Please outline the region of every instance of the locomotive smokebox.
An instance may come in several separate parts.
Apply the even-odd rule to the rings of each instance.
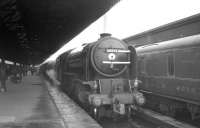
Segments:
[[[110,77],[115,77],[120,75],[125,72],[126,69],[128,64],[130,64],[129,58],[129,54],[130,52],[127,46],[123,41],[116,38],[110,37],[111,35],[112,34],[104,33],[102,35],[101,33],[101,38],[96,42],[92,48],[91,53],[91,60],[93,68],[100,74],[103,76]]]

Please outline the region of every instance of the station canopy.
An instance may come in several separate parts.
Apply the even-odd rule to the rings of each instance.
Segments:
[[[114,6],[114,5],[121,0],[0,0],[0,58],[11,61],[23,64],[37,64],[41,63],[52,54],[56,51],[78,34],[84,29]]]

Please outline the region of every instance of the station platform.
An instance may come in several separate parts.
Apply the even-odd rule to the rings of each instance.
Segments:
[[[65,111],[65,115],[61,115],[63,114],[59,109],[55,101],[53,101],[57,99],[55,99],[60,94],[55,94],[60,92],[55,92],[56,89],[51,89],[50,86],[45,85],[44,81],[38,76],[27,76],[25,77],[24,77],[21,83],[15,84],[9,81],[8,79],[7,84],[8,91],[6,92],[0,93],[0,128],[72,128],[85,127],[83,126],[88,127],[88,123],[92,123],[90,121],[87,123],[88,120],[92,120],[93,126],[101,127],[97,124],[95,125],[93,124],[97,123],[88,117],[86,121],[85,119],[85,115],[80,115],[80,113],[78,113],[79,118],[84,118],[82,119],[85,123],[86,124],[81,124],[82,126],[73,125],[76,123],[71,120],[77,121],[75,120],[77,117],[77,112],[82,111],[78,106],[76,107],[68,107]],[[60,102],[64,102],[70,106],[76,106],[76,104],[75,104],[69,100],[67,101],[58,101]],[[66,117],[66,115],[71,121],[67,122],[64,117]],[[52,97],[51,93],[55,93],[52,95],[56,95],[56,97],[53,97]]]

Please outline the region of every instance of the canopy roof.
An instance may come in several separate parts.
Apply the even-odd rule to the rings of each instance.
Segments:
[[[24,64],[38,64],[44,61],[48,57],[61,47],[65,43],[73,38],[85,28],[105,13],[118,2],[121,0],[1,0],[0,3],[0,58]]]

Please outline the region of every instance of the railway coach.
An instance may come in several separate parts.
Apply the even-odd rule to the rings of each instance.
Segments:
[[[186,37],[152,44],[141,46],[136,49],[138,56],[138,76],[142,81],[140,88],[145,95],[147,99],[146,105],[157,111],[159,111],[167,115],[176,116],[176,114],[181,112],[190,113],[192,120],[196,119],[200,117],[200,56],[200,35],[194,35]]]

